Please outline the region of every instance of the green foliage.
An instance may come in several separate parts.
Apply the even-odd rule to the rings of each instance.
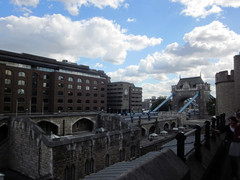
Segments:
[[[212,95],[207,103],[207,110],[209,115],[214,116],[215,114],[216,101],[216,97],[215,99]]]
[[[166,97],[160,97],[154,102],[153,103],[151,108],[151,112],[153,110],[165,100],[166,100]],[[160,109],[157,110],[160,111],[168,111],[170,107],[171,110],[171,100],[167,101]]]

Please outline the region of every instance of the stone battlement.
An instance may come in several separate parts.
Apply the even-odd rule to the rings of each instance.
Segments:
[[[228,71],[222,71],[218,73],[216,73],[215,77],[215,81],[216,85],[218,83],[229,82],[233,82],[234,80],[234,70],[231,70],[230,74],[229,76]]]

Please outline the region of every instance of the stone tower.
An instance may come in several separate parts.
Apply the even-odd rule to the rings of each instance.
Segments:
[[[236,55],[235,57],[234,55],[234,70],[231,70],[230,74],[228,74],[228,71],[222,71],[218,73],[217,72],[215,76],[216,92],[216,115],[221,115],[219,114],[225,113],[227,117],[234,114],[236,111],[240,109],[240,55]]]

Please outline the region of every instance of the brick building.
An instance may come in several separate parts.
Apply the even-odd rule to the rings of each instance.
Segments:
[[[87,66],[71,63],[66,60],[60,62],[53,59],[22,53],[21,54],[0,50],[0,81],[1,85],[0,92],[0,114],[15,113],[44,113],[63,112],[100,111],[98,110],[107,111],[107,85],[110,79],[104,72],[91,69]]]
[[[111,82],[113,83],[109,83],[107,87],[107,98],[108,96],[107,104],[108,110],[109,112],[118,113],[138,112],[142,112],[142,88],[140,87],[134,87],[136,86],[132,83],[124,82]]]

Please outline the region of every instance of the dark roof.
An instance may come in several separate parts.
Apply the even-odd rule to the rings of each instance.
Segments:
[[[190,86],[190,88],[192,88],[196,87],[197,84],[203,84],[204,82],[201,77],[201,76],[197,77],[183,78],[180,79],[177,85],[177,88],[180,89],[182,88],[185,82],[187,82]]]

